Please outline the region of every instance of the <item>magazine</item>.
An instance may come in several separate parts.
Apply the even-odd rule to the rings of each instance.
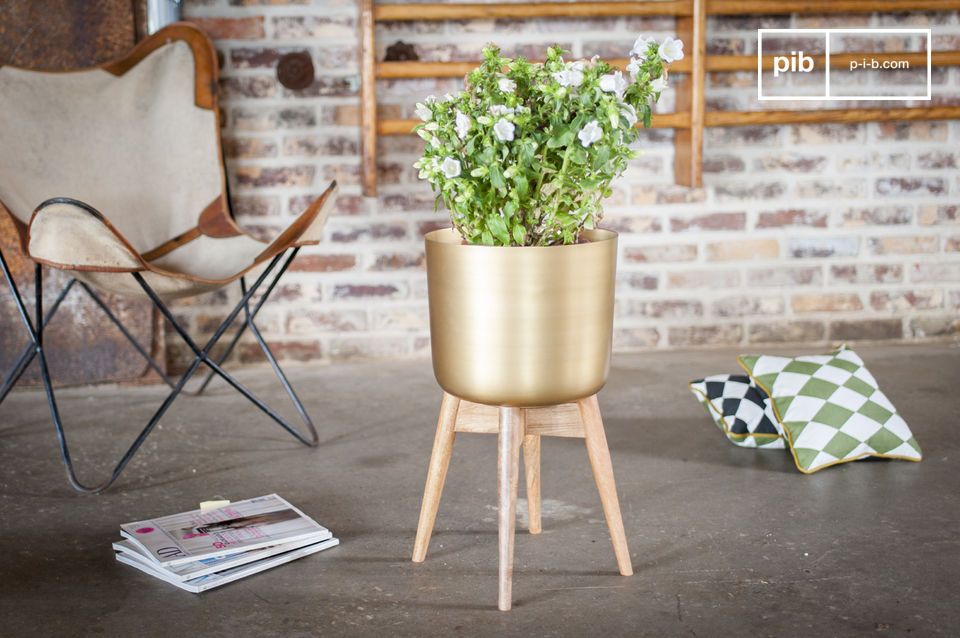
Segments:
[[[248,563],[188,580],[183,580],[157,565],[141,554],[139,558],[135,557],[137,552],[118,551],[116,555],[116,559],[149,575],[167,582],[189,592],[199,593],[237,580],[335,546],[339,544],[339,538],[331,538]]]
[[[139,561],[154,569],[164,571],[168,577],[184,581],[233,568],[322,541],[329,540],[333,535],[328,532],[319,537],[279,545],[275,545],[229,555],[204,559],[172,566],[162,567],[146,554],[144,550],[129,540],[124,540],[112,543],[114,551],[131,559]]]
[[[274,493],[266,496],[235,502],[220,508],[204,512],[197,510],[154,519],[133,522],[121,525],[121,535],[142,550],[143,554],[164,568],[194,563],[200,560],[216,558],[263,548],[311,540],[318,541],[331,538],[331,532]]]

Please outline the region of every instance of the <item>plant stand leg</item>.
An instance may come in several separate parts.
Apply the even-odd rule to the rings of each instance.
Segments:
[[[621,575],[628,576],[632,575],[633,571],[617,494],[611,460],[603,426],[602,419],[597,400],[595,395],[577,402],[583,423],[586,446],[603,507],[618,565]]]
[[[526,495],[528,506],[528,526],[530,534],[540,534],[542,530],[541,523],[541,504],[540,471],[541,439],[540,435],[525,435],[523,439],[523,452],[526,483]]]
[[[512,581],[516,511],[519,471],[519,456],[524,427],[522,409],[513,407],[500,407],[499,412],[498,464],[499,578],[498,606],[501,611],[511,610],[512,602]]]
[[[455,435],[455,427],[460,401],[461,400],[445,392],[441,404],[439,419],[425,486],[412,560],[418,563],[425,560],[437,513],[452,451]]]

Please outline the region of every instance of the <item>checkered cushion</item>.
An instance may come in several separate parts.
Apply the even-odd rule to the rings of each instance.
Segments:
[[[765,392],[754,384],[747,375],[730,375],[724,374],[711,376],[689,383],[690,389],[712,417],[715,423],[733,444],[743,447],[774,449],[781,449],[785,447],[781,430],[773,412],[769,398]]]
[[[787,437],[797,467],[804,473],[811,473],[829,466],[869,456],[920,461],[921,450],[904,420],[900,417],[858,355],[850,348],[842,347],[831,354],[791,358],[775,356],[742,356],[737,359],[757,385],[764,389],[771,398],[774,410]]]

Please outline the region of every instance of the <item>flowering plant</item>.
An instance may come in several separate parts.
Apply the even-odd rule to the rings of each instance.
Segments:
[[[564,62],[561,48],[551,47],[543,64],[505,57],[494,46],[483,49],[484,62],[467,76],[464,91],[417,104],[417,134],[427,142],[422,158],[415,163],[421,179],[426,179],[449,211],[454,226],[468,244],[512,246],[540,246],[576,243],[581,230],[595,227],[602,215],[601,200],[611,194],[610,182],[624,171],[634,154],[630,146],[638,137],[637,122],[650,126],[653,105],[667,87],[666,64],[683,58],[682,41],[667,37],[661,44],[641,36],[633,47],[626,74],[597,59]]]

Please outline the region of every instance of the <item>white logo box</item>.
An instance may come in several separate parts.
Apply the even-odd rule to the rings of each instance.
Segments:
[[[932,30],[928,28],[795,28],[763,28],[757,30],[758,35],[757,46],[758,101],[791,101],[890,100],[901,101],[932,100]],[[834,95],[830,89],[830,38],[831,34],[849,34],[880,37],[889,34],[905,34],[924,35],[926,43],[926,93],[916,95]],[[824,62],[825,86],[823,95],[763,95],[763,39],[765,34],[809,36],[819,34],[824,36]],[[801,51],[792,52],[788,68],[780,71],[786,73],[810,72],[801,68],[805,55],[808,60],[811,55]],[[864,52],[865,59],[873,53],[887,55],[884,51]],[[863,70],[875,70],[871,67]],[[785,57],[781,52],[780,57]]]

